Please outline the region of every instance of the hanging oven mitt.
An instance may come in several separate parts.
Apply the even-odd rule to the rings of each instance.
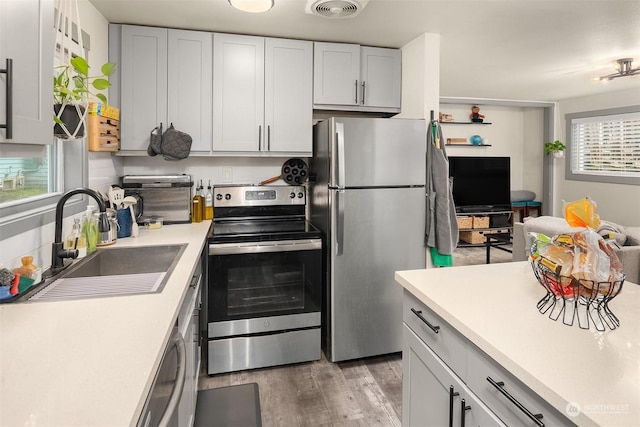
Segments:
[[[162,137],[161,150],[165,160],[179,160],[187,158],[189,155],[192,142],[190,135],[175,129],[172,122],[170,126],[164,133]]]
[[[163,133],[162,128],[162,123],[160,123],[160,126],[153,129],[150,134],[150,143],[148,147],[147,152],[149,156],[155,156],[162,153],[161,150],[162,137]]]

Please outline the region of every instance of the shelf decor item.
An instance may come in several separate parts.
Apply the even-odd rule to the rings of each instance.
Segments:
[[[469,140],[472,145],[482,145],[483,140],[481,136],[479,135],[474,135],[470,137]]]
[[[552,142],[546,142],[544,145],[544,149],[546,154],[550,154],[555,157],[560,158],[564,157],[564,151],[566,150],[566,146],[559,140],[556,140]]]

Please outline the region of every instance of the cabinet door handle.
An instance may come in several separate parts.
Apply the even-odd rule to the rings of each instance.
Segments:
[[[505,382],[501,381],[497,382],[488,375],[487,379],[497,390],[511,402],[519,409],[532,421],[539,427],[544,427],[545,424],[541,421],[543,417],[543,414],[534,414],[530,411],[516,399],[511,395],[503,388]]]
[[[0,73],[6,73],[6,82],[5,80],[6,92],[5,106],[6,116],[6,124],[0,124],[0,129],[6,129],[5,135],[6,139],[12,139],[12,134],[13,126],[12,128],[13,114],[12,108],[13,106],[12,91],[13,87],[12,80],[13,74],[12,59],[6,57],[6,65],[5,69],[0,69]]]
[[[466,405],[466,403],[465,399],[462,399],[461,402],[461,427],[465,427],[466,417],[466,411],[470,410],[471,408],[471,406]]]
[[[435,333],[439,333],[440,326],[436,325],[433,325],[422,316],[422,311],[416,310],[413,308],[411,308],[411,311],[421,320]]]
[[[270,125],[268,125],[267,128],[267,151],[270,151]]]
[[[356,80],[355,83],[355,103],[357,106],[358,102],[358,80]]]
[[[366,88],[365,81],[362,81],[361,88],[362,88],[361,93],[361,101],[362,105],[365,105],[365,90]]]
[[[258,146],[258,151],[261,151],[262,147],[262,129],[261,125],[259,125]]]
[[[458,392],[454,392],[454,388],[451,384],[449,391],[449,427],[453,427],[453,419],[454,401],[454,397],[460,396]]]

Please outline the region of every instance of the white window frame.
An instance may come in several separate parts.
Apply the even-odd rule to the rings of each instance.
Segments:
[[[634,185],[640,185],[640,167],[636,172],[634,164],[640,166],[640,105],[634,106],[569,114],[565,115],[566,123],[566,134],[567,148],[566,179],[571,180]],[[600,151],[604,149],[623,150],[627,152],[617,159],[599,156],[606,160],[621,160],[625,156],[631,156],[632,165],[626,164],[626,170],[615,170],[608,161],[600,163],[601,169],[584,168],[585,158],[591,153],[590,164],[598,163],[598,156],[593,154],[596,150]],[[601,133],[589,141],[588,136],[584,137],[584,130],[589,127]],[[593,145],[594,140],[599,143],[597,147]]]
[[[19,201],[7,203],[0,207],[0,240],[4,240],[35,228],[54,222],[56,205],[62,194],[67,191],[79,187],[86,187],[88,183],[88,153],[86,139],[79,139],[75,140],[57,140],[50,146],[52,150],[50,161],[56,163],[53,169],[55,190],[45,195],[39,196]],[[85,196],[76,196],[66,203],[64,209],[64,216],[76,214],[85,210],[88,200]]]

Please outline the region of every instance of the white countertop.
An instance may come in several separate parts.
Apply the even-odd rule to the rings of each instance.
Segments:
[[[618,329],[602,332],[580,329],[577,325],[567,326],[561,320],[553,321],[536,309],[536,302],[545,295],[545,290],[537,281],[528,262],[517,262],[489,265],[469,266],[396,272],[396,280],[484,352],[526,384],[541,397],[565,415],[567,406],[571,401],[581,406],[581,413],[571,420],[581,426],[631,427],[640,425],[640,286],[625,281],[622,292],[609,303],[610,310],[621,320]]]
[[[0,425],[4,427],[22,426],[124,426],[136,424],[148,393],[207,235],[211,220],[195,224],[167,225],[160,229],[148,230],[141,227],[139,237],[119,239],[114,246],[142,246],[186,243],[187,245],[161,293],[51,302],[31,302],[0,305]]]

